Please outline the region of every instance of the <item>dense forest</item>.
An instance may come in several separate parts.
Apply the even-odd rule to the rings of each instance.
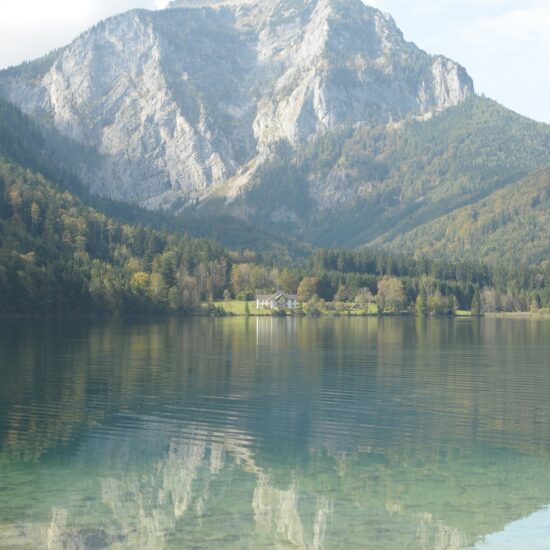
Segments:
[[[500,259],[509,259],[509,255],[501,253],[507,249],[515,250],[514,256],[521,263],[528,263],[534,259],[550,258],[550,169],[546,168],[532,173],[511,185],[496,191],[479,202],[462,208],[445,217],[394,238],[391,244],[390,250],[413,250],[421,254],[443,255],[461,257],[475,255],[493,263]]]
[[[310,271],[321,274],[319,279],[322,287],[328,289],[328,298],[334,289],[341,294],[342,290],[350,297],[361,291],[361,284],[368,281],[368,287],[373,292],[380,289],[380,280],[397,279],[402,283],[404,291],[402,307],[415,307],[419,313],[441,313],[450,308],[468,310],[477,313],[532,311],[550,308],[550,260],[539,265],[511,264],[491,266],[480,261],[454,262],[435,258],[406,256],[365,249],[361,251],[321,250],[313,254],[310,260]]]
[[[298,293],[299,299],[313,311],[318,302],[340,304],[377,305],[379,311],[403,311],[415,308],[422,313],[453,313],[456,309],[472,310],[476,313],[495,311],[526,311],[550,307],[550,261],[539,266],[496,269],[479,262],[454,263],[435,259],[400,256],[374,251],[319,250],[306,260],[280,265],[271,258],[263,258],[252,251],[227,251],[213,241],[154,229],[144,225],[122,223],[87,205],[75,195],[32,171],[4,161],[0,165],[0,310],[5,313],[100,312],[123,313],[190,313],[198,311],[202,304],[224,299],[252,299],[257,291],[283,290]]]
[[[223,249],[212,241],[178,236],[139,225],[122,224],[87,206],[71,193],[48,181],[42,176],[4,161],[0,166],[0,309],[4,312],[30,312],[35,313],[81,311],[97,312],[168,311],[190,312],[196,309],[202,300],[222,294],[228,280],[228,259]]]

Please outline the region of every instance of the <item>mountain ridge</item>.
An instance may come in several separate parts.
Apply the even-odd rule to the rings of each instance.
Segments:
[[[61,157],[61,164],[74,172],[93,194],[171,213],[184,213],[188,220],[197,220],[197,232],[204,231],[204,220],[228,219],[228,227],[260,227],[269,242],[273,234],[321,247],[403,247],[411,254],[417,250],[456,259],[458,254],[486,248],[460,246],[441,227],[467,218],[458,214],[504,189],[516,196],[550,165],[550,126],[524,118],[477,94],[466,69],[443,56],[431,56],[405,39],[392,17],[357,0],[309,0],[237,1],[181,0],[160,11],[134,10],[102,21],[67,46],[39,60],[0,72],[0,94],[11,100],[41,127],[51,155]],[[550,254],[542,238],[525,255],[499,239],[500,257],[537,263]],[[528,229],[513,225],[519,239],[529,237]],[[499,208],[514,209],[508,201],[498,200]],[[545,218],[540,207],[528,215]],[[488,243],[491,236],[481,232],[478,237]],[[432,242],[430,231],[440,239]]]
[[[297,3],[287,2],[226,4],[216,7],[177,7],[158,12],[132,11],[99,23],[63,50],[40,80],[0,72],[0,91],[25,112],[57,128],[63,134],[97,150],[102,159],[98,164],[77,167],[81,178],[97,193],[157,208],[181,201],[194,202],[234,177],[233,195],[249,180],[249,164],[260,165],[278,141],[287,141],[294,147],[349,120],[385,122],[399,120],[411,114],[422,115],[454,105],[473,93],[473,84],[462,67],[440,56],[432,57],[405,40],[392,19],[356,0],[306,0]]]

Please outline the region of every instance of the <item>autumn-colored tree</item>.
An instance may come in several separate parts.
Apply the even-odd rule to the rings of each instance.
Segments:
[[[296,292],[298,285],[298,281],[295,275],[291,273],[288,269],[283,269],[279,274],[276,282],[278,288],[286,292],[291,293]]]
[[[383,312],[389,310],[398,313],[405,306],[406,300],[405,292],[403,284],[399,279],[390,277],[385,277],[378,282],[378,288],[377,303],[380,311]]]
[[[8,197],[9,195],[9,201],[12,208],[12,213],[14,218],[19,216],[20,211],[22,204],[22,199],[21,192],[14,186],[9,192]]]
[[[251,270],[251,288],[256,290],[263,289],[267,289],[270,287],[271,283],[270,277],[268,272],[265,268],[258,266],[254,266]]]
[[[36,202],[32,202],[31,207],[31,235],[35,236],[35,231],[38,226],[39,226],[41,219],[41,211],[39,206]]]
[[[157,272],[153,272],[150,277],[150,293],[152,298],[154,302],[157,306],[162,305],[166,302],[168,295],[168,289],[166,284],[161,274]]]
[[[493,288],[484,288],[481,293],[481,307],[483,313],[493,313],[499,311],[499,297],[497,291]]]
[[[319,282],[320,282],[318,277],[304,277],[300,283],[298,290],[298,301],[302,303],[308,302],[313,296],[318,294],[319,288]]]
[[[128,271],[132,273],[137,273],[144,270],[143,269],[142,262],[137,258],[132,256],[126,261],[126,265],[125,266]]]
[[[233,266],[230,278],[232,287],[235,293],[236,294],[242,291],[249,290],[251,289],[251,272],[254,266],[250,264],[239,264]]]
[[[184,269],[178,273],[177,290],[176,294],[172,293],[171,299],[172,303],[170,304],[173,309],[181,310],[185,313],[189,313],[197,310],[200,305],[200,295],[197,280],[186,273]]]
[[[345,285],[340,285],[334,297],[334,301],[337,302],[345,302],[349,301],[350,297],[350,293]]]
[[[443,296],[439,290],[431,294],[428,300],[428,304],[429,310],[433,315],[446,315],[452,312],[451,302],[450,298]]]
[[[473,316],[478,316],[482,314],[482,308],[481,297],[479,289],[476,289],[476,290],[473,296],[470,308],[472,317]]]
[[[148,273],[142,272],[138,272],[133,274],[131,280],[131,284],[133,288],[137,293],[141,294],[145,294],[149,291],[150,285],[150,277]]]

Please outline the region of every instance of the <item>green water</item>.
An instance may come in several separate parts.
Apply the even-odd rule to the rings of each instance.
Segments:
[[[278,548],[459,549],[550,548],[550,322],[541,320],[303,319],[242,318],[150,321],[0,320],[0,548],[121,548],[248,549]]]

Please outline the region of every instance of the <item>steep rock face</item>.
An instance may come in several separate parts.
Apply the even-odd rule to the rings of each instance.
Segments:
[[[88,31],[37,70],[13,69],[0,73],[0,92],[33,117],[99,153],[99,160],[78,165],[77,170],[95,193],[158,207],[199,200],[215,192],[224,196],[237,194],[260,164],[271,155],[274,145],[283,141],[295,148],[317,136],[345,124],[396,122],[410,116],[422,116],[454,106],[473,94],[473,84],[463,67],[445,58],[430,56],[405,40],[391,17],[356,0],[221,0],[180,0],[159,12],[134,11],[106,20]]]

